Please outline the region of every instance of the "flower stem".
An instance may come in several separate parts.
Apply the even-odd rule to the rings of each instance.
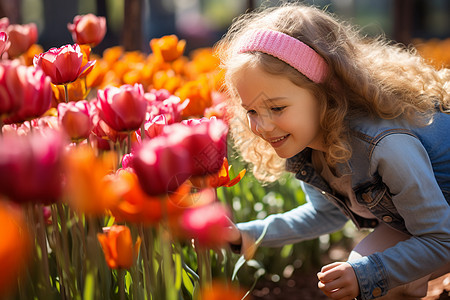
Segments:
[[[35,213],[37,217],[37,238],[39,246],[41,250],[42,264],[44,275],[44,284],[49,291],[51,287],[50,278],[48,255],[46,237],[45,224],[41,205],[35,205]]]
[[[68,84],[63,84],[65,93],[65,103],[68,103],[69,101],[68,88]]]
[[[125,269],[121,268],[119,268],[118,271],[118,280],[119,290],[120,300],[125,300],[125,287],[124,283],[125,271],[126,273]]]
[[[130,130],[127,135],[127,154],[131,153],[131,137],[132,133]]]
[[[147,237],[146,237],[144,232],[143,225],[139,225],[139,234],[142,240],[141,246],[143,261],[144,272],[145,282],[145,291],[147,296],[149,296],[151,290],[156,288],[157,287],[153,286],[154,282],[153,273],[153,269],[152,271],[152,275],[150,275],[149,266],[149,257],[147,249]],[[148,242],[153,243],[153,240]]]

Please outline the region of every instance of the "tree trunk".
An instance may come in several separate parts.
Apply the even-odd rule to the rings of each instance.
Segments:
[[[125,0],[124,15],[124,22],[122,36],[123,41],[123,45],[126,51],[142,50],[143,41],[142,32],[142,18],[143,4],[143,0]]]

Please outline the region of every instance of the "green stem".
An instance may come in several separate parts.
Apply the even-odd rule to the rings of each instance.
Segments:
[[[156,285],[154,285],[154,277],[153,279],[154,273],[152,269],[152,275],[150,275],[149,266],[149,262],[148,260],[149,258],[147,250],[147,239],[144,233],[143,225],[139,225],[139,234],[142,240],[141,245],[141,249],[142,253],[144,270],[145,283],[145,290],[146,294],[149,298],[151,290],[156,288]],[[151,243],[154,241],[148,241]]]
[[[118,280],[119,290],[120,300],[125,300],[125,288],[124,281],[125,273],[126,271],[124,269],[120,268],[118,270]]]
[[[35,213],[37,217],[37,237],[39,246],[41,250],[42,265],[44,274],[44,284],[47,289],[50,290],[51,286],[50,280],[50,276],[48,256],[46,237],[45,223],[42,210],[42,205],[35,205]]]
[[[68,84],[63,84],[64,89],[65,93],[65,103],[68,103],[69,101],[68,86]]]

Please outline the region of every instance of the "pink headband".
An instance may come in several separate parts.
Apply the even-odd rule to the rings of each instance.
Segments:
[[[243,45],[239,48],[238,52],[241,53],[253,51],[257,51],[272,55],[290,65],[317,84],[318,83],[323,82],[327,74],[328,66],[324,59],[316,52],[311,48],[299,40],[288,35],[274,30],[265,30],[261,29],[252,31],[243,37],[245,41]]]

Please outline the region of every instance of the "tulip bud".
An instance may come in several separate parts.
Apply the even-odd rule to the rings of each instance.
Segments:
[[[77,102],[61,103],[58,106],[58,111],[59,121],[61,126],[73,141],[83,140],[89,137],[90,132],[93,127],[92,121],[89,112],[88,103],[85,99]]]
[[[119,88],[115,87],[111,87],[98,91],[98,102],[99,116],[113,129],[120,132],[124,132],[133,131],[139,129],[145,118],[147,106],[147,102],[144,96],[143,87],[140,83],[133,86],[129,85],[123,85]]]
[[[140,237],[138,237],[136,243],[133,245],[130,229],[128,227],[119,225],[112,225],[106,234],[98,234],[97,236],[103,250],[107,264],[112,269],[128,269],[132,266],[134,261],[138,255],[141,241]]]
[[[68,30],[71,32],[74,42],[80,44],[89,44],[95,46],[99,44],[103,39],[106,33],[106,21],[105,17],[98,17],[92,14],[88,14],[84,15],[78,15],[74,17],[73,24],[68,23]]]
[[[25,52],[37,41],[38,37],[38,32],[36,24],[32,23],[23,25],[17,24],[13,24],[8,26],[7,31],[11,44],[10,48],[8,50],[8,55],[13,58],[19,56]]]

